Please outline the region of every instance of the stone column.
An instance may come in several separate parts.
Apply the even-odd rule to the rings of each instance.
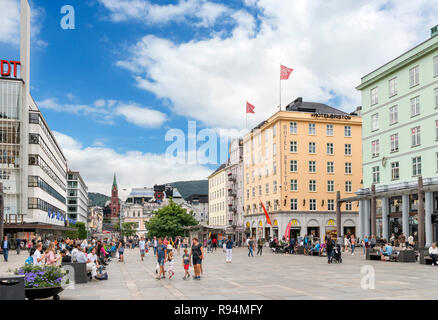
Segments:
[[[371,235],[377,236],[376,235],[377,220],[376,217],[376,204],[375,191],[375,187],[374,183],[371,187],[372,198],[371,199],[370,215],[371,225],[371,231],[370,229]]]
[[[366,199],[368,200],[364,200],[364,225],[363,236],[370,236],[370,200]]]
[[[382,233],[382,237],[388,241],[389,241],[389,230],[388,226],[389,222],[389,199],[386,197],[384,197],[380,200],[382,200],[382,227],[383,231]]]
[[[343,232],[341,224],[341,208],[340,195],[340,191],[337,191],[336,196],[336,221],[337,235],[338,237],[342,235]]]
[[[425,217],[426,247],[432,246],[431,245],[433,241],[432,221],[433,203],[433,192],[425,192]]]
[[[403,196],[402,194],[402,230],[403,232],[407,239],[409,236],[409,220],[410,202],[410,198],[408,194],[404,194]]]
[[[423,248],[425,245],[425,215],[424,200],[423,181],[422,176],[418,177],[418,209],[417,213],[418,223],[418,244],[419,248]]]
[[[364,200],[359,200],[359,215],[358,228],[356,236],[357,237],[361,239],[363,239],[364,234],[364,210],[365,212],[364,204]]]

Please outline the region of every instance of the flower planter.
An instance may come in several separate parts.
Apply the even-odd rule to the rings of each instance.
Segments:
[[[43,299],[51,297],[55,300],[59,300],[59,298],[60,298],[58,294],[63,291],[63,288],[59,286],[60,287],[55,287],[35,288],[25,288],[25,295],[27,299],[32,300],[39,299]]]

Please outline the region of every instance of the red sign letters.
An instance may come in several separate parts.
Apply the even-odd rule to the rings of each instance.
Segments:
[[[17,77],[17,66],[22,64],[18,61],[14,61],[0,60],[0,75],[3,77],[7,77],[11,76],[11,73],[13,67],[13,77]]]

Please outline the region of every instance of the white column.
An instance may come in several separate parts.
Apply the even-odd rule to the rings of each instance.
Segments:
[[[433,241],[432,222],[433,202],[433,192],[425,192],[425,236],[426,244],[425,242],[426,247],[432,246],[431,245]]]
[[[364,227],[363,234],[364,238],[366,236],[370,237],[370,200],[364,200]]]
[[[388,241],[389,241],[389,234],[388,230],[389,216],[388,218],[389,212],[389,199],[386,197],[385,197],[381,199],[382,203],[382,237]]]
[[[356,236],[357,237],[361,239],[363,239],[364,234],[364,209],[365,211],[364,204],[364,200],[359,200],[359,213],[358,224],[358,228]]]
[[[402,195],[402,230],[404,234],[406,237],[407,239],[409,236],[409,218],[410,204],[410,200],[409,195],[405,194],[407,195]]]

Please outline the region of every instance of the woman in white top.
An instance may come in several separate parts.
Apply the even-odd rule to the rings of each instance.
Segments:
[[[429,254],[432,260],[432,266],[435,266],[437,261],[438,253],[438,248],[436,244],[437,243],[432,243],[432,245],[429,249]]]

